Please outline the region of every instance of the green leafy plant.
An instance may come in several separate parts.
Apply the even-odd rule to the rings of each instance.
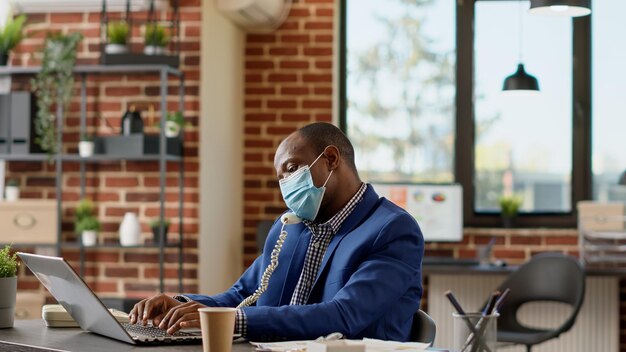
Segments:
[[[107,31],[108,40],[110,44],[115,44],[126,45],[129,35],[130,31],[130,27],[126,21],[119,21],[115,22],[111,22],[108,24]]]
[[[24,36],[23,33],[23,29],[27,18],[24,14],[14,18],[9,18],[4,28],[0,28],[0,55],[5,55],[20,43]]]
[[[18,264],[17,257],[15,253],[11,255],[10,250],[10,246],[6,245],[3,249],[0,249],[0,278],[7,278],[16,276],[17,272]]]
[[[84,198],[78,204],[75,211],[75,229],[76,233],[81,233],[84,231],[99,231],[101,227],[101,224],[95,216],[95,207],[93,203],[90,199]]]
[[[156,23],[150,23],[146,25],[144,36],[145,45],[150,46],[166,47],[169,42],[170,38],[166,31],[165,27],[162,26]]]
[[[100,224],[99,220],[94,217],[86,217],[77,222],[76,227],[76,231],[77,233],[81,233],[85,231],[99,231],[101,227],[101,222]]]
[[[54,154],[57,150],[56,127],[56,120],[65,118],[56,115],[53,109],[59,105],[63,106],[65,112],[72,97],[72,91],[74,84],[73,70],[76,62],[76,52],[78,44],[83,37],[79,32],[66,35],[58,35],[49,36],[45,43],[41,70],[31,82],[32,89],[37,97],[37,112],[34,122],[36,136],[35,141],[40,147],[50,155]]]
[[[93,136],[90,135],[85,133],[82,133],[80,136],[80,141],[88,142],[92,142],[93,140]]]
[[[168,113],[166,117],[166,121],[171,121],[177,124],[181,129],[186,126],[190,125],[187,121],[186,123],[183,113],[179,111],[172,113]]]
[[[159,227],[161,223],[160,219],[157,218],[150,221],[150,227],[153,228],[157,228]],[[171,223],[169,219],[163,219],[163,223],[165,227],[168,227],[170,224]]]
[[[6,184],[7,187],[18,187],[19,185],[18,181],[15,179],[9,179]]]
[[[499,199],[499,203],[501,211],[502,216],[511,217],[515,217],[517,214],[519,209],[522,204],[522,198],[518,196],[504,196]]]

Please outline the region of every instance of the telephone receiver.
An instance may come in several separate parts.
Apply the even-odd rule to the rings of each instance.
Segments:
[[[263,273],[258,287],[253,294],[244,299],[236,308],[238,309],[244,307],[254,304],[258,299],[266,290],[272,274],[278,266],[278,257],[288,233],[285,229],[285,225],[291,225],[301,223],[302,219],[293,213],[286,213],[281,216],[280,220],[282,224],[279,237],[270,255],[270,262]]]
[[[302,222],[302,219],[295,214],[293,213],[288,213],[281,216],[281,222],[283,223],[283,227],[285,225],[296,224]]]

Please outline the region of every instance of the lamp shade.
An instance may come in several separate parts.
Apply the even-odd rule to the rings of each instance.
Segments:
[[[538,80],[534,76],[527,74],[524,68],[524,65],[520,63],[518,66],[517,70],[514,74],[507,77],[506,78],[503,85],[503,91],[539,91]]]
[[[557,16],[566,17],[577,17],[589,15],[591,13],[590,0],[530,0],[531,5],[529,12],[532,14]]]

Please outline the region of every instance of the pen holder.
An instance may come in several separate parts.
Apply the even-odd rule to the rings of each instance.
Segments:
[[[453,334],[454,338],[453,351],[458,352],[495,352],[497,340],[497,322],[498,314],[484,315],[481,313],[468,313],[464,315],[453,313]]]

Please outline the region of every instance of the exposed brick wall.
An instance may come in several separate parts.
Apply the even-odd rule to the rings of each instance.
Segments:
[[[199,100],[201,4],[199,0],[181,1],[181,68],[185,75],[185,90],[184,113],[191,126],[185,128],[184,230],[184,287],[187,292],[197,292],[199,194],[198,190]],[[152,236],[148,223],[159,215],[159,175],[157,162],[123,162],[87,163],[86,192],[96,203],[103,227],[99,237],[100,242],[117,242],[119,225],[126,211],[137,212],[142,226],[142,239],[147,243],[152,243]],[[141,111],[147,133],[157,134],[159,130],[155,127],[160,118],[159,74],[114,74],[110,75],[89,75],[87,81],[87,124],[89,133],[101,135],[118,134],[122,115],[132,105],[136,105]],[[86,249],[85,281],[102,296],[130,296],[141,297],[154,294],[158,289],[158,249]],[[41,63],[41,49],[47,32],[81,32],[84,36],[79,48],[78,64],[98,64],[100,55],[99,38],[100,13],[71,13],[47,14],[30,14],[26,29],[27,37],[11,56],[12,66],[35,66]],[[40,198],[55,199],[55,165],[51,163],[10,162],[7,177],[19,179],[23,198]],[[80,195],[79,163],[65,162],[63,174],[63,236],[65,241],[76,240],[73,230],[73,212]],[[167,163],[166,216],[172,220],[169,233],[170,241],[178,241],[178,163]],[[64,152],[77,153],[80,110],[79,88],[80,77],[77,75],[76,94],[71,103],[64,127]],[[178,293],[178,249],[166,249],[165,290]],[[178,80],[173,76],[169,82],[168,111],[178,111]],[[41,289],[33,276],[22,273],[19,282],[20,290]],[[78,268],[79,251],[67,248],[61,253]],[[17,90],[28,89],[28,77],[15,77],[13,87]],[[135,27],[131,44],[139,48],[143,42],[139,29]],[[139,18],[147,18],[147,13],[138,13]],[[153,115],[149,111],[151,106],[155,109]],[[167,14],[160,13],[161,19]]]
[[[256,256],[255,234],[258,221],[265,219],[273,219],[285,209],[277,184],[273,163],[275,149],[283,138],[300,127],[311,122],[332,120],[332,80],[334,0],[300,0],[295,1],[287,21],[275,32],[270,34],[249,34],[246,39],[245,66],[245,107],[244,126],[245,130],[244,193],[245,207],[244,225],[245,237],[244,260],[247,267]]]

